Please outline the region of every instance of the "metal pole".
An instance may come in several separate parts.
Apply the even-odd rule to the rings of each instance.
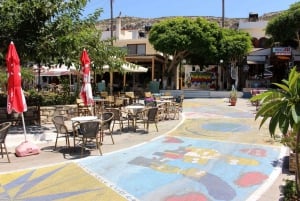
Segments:
[[[110,0],[110,7],[111,21],[111,45],[113,45],[113,0]]]
[[[222,27],[224,27],[224,20],[225,16],[224,18],[225,14],[225,12],[224,3],[225,5],[224,1],[226,0],[222,0]]]

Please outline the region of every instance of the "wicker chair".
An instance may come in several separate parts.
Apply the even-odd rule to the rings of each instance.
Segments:
[[[110,134],[112,142],[114,145],[114,140],[112,135],[113,131],[113,127],[115,126],[111,125],[115,122],[113,121],[114,115],[114,113],[112,112],[105,112],[101,114],[100,114],[99,118],[101,123],[100,128],[100,140],[102,143],[104,139],[104,135],[105,131],[108,131],[109,135]]]
[[[119,124],[120,131],[122,131],[124,127],[124,122],[127,122],[128,120],[127,116],[129,115],[123,111],[118,108],[106,108],[107,113],[108,112],[112,112],[114,114],[113,117],[113,126],[112,130],[114,130],[114,126],[115,124]]]
[[[86,122],[82,122],[78,123],[78,121],[75,125],[73,122],[73,128],[75,133],[76,131],[76,135],[79,139],[80,137],[82,142],[81,151],[81,157],[83,154],[83,150],[89,146],[86,145],[90,142],[96,141],[96,147],[99,151],[99,154],[102,155],[101,144],[98,134],[99,132],[99,121],[88,121]]]
[[[68,130],[67,126],[65,124],[65,120],[66,122],[67,118],[63,116],[54,116],[52,119],[52,121],[56,129],[57,133],[55,143],[54,150],[56,150],[57,146],[57,142],[59,138],[65,138],[66,142],[66,145],[69,150],[70,148],[70,143],[69,138],[73,133],[73,132]]]
[[[149,129],[149,125],[151,124],[155,124],[156,130],[158,133],[158,126],[157,128],[158,118],[158,107],[151,107],[149,108],[145,108],[147,109],[143,110],[143,115],[142,119],[140,119],[136,122],[138,123],[142,123],[144,124],[144,128],[146,127],[148,133]]]
[[[8,153],[5,142],[7,134],[8,134],[9,128],[10,127],[12,123],[10,122],[5,122],[0,124],[0,144],[2,159],[4,154],[3,150],[3,148],[7,156],[8,161],[10,164],[10,159]]]

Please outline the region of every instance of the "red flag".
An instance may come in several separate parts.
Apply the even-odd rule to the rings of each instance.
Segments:
[[[25,98],[23,91],[21,87],[21,81],[20,62],[19,57],[14,44],[11,42],[8,49],[8,54],[7,52],[6,58],[8,77],[8,86],[7,107],[7,111],[9,114],[13,111],[20,113],[27,111],[27,106]]]
[[[80,60],[81,60],[83,75],[83,81],[81,90],[80,95],[85,105],[90,105],[94,103],[93,98],[92,90],[90,82],[91,78],[90,77],[90,59],[86,50],[84,49],[81,56]]]

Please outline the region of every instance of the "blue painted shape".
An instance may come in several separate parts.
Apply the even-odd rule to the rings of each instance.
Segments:
[[[238,123],[231,123],[225,122],[222,122],[218,123],[207,123],[202,125],[201,127],[206,130],[212,131],[223,132],[245,132],[251,130],[251,127],[247,125]]]
[[[216,198],[222,198],[225,200],[246,200],[260,185],[241,187],[234,183],[244,174],[250,172],[259,172],[264,175],[270,175],[274,168],[273,165],[279,155],[279,149],[265,146],[248,144],[229,143],[218,141],[201,140],[178,137],[182,143],[169,143],[166,138],[160,138],[143,145],[99,157],[91,157],[79,160],[78,163],[85,168],[115,185],[119,189],[123,190],[140,200],[164,200],[164,198],[176,195],[181,195],[189,193],[202,193],[210,200],[216,200]],[[254,150],[259,149],[265,152],[264,156],[250,155],[243,150]],[[224,197],[222,189],[230,189],[229,193]],[[216,179],[221,186],[215,189],[215,183]],[[240,164],[238,163],[241,158],[243,160]],[[250,161],[248,164],[243,161]],[[212,153],[210,158],[208,153]]]

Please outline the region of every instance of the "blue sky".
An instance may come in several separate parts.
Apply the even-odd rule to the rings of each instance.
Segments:
[[[114,17],[118,16],[121,11],[122,17],[127,16],[147,18],[152,18],[174,16],[209,16],[222,17],[222,0],[113,0],[113,13]],[[247,18],[250,12],[254,12],[259,14],[259,16],[269,12],[280,11],[288,9],[290,5],[299,1],[293,0],[225,0],[225,17],[234,18]],[[85,15],[92,12],[96,8],[103,8],[104,11],[99,19],[105,19],[110,18],[110,0],[90,0],[84,12]]]

